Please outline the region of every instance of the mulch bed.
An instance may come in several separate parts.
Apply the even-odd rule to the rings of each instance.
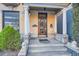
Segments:
[[[0,51],[0,56],[17,56],[19,52],[20,51]]]

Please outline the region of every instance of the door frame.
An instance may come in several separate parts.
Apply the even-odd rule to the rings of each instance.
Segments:
[[[39,26],[39,14],[46,14],[46,37],[48,37],[48,35],[47,30],[48,32],[47,23],[47,19],[48,13],[46,12],[38,12],[38,26]],[[39,32],[38,33],[38,38],[39,36]],[[39,31],[39,27],[38,27],[38,31]]]

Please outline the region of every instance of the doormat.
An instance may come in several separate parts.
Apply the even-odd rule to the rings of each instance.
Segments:
[[[48,43],[50,41],[48,39],[40,38],[39,41],[44,43]]]

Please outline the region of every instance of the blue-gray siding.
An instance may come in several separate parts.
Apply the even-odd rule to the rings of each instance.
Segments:
[[[58,34],[62,34],[63,32],[63,14],[59,14],[61,15],[57,16],[57,32]]]
[[[72,39],[72,29],[73,17],[73,13],[72,9],[68,9],[70,10],[67,10],[66,14],[67,18],[67,33],[69,37],[68,36],[70,42]]]

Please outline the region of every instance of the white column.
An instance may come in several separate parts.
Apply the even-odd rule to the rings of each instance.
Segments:
[[[27,36],[30,31],[30,27],[29,24],[30,26],[29,21],[29,14],[28,9],[29,11],[29,6],[27,5],[26,4],[24,8],[25,10],[24,14],[25,12],[25,33]]]
[[[63,12],[63,34],[67,34],[67,29],[66,24],[67,26],[66,19],[66,9],[64,9]]]

